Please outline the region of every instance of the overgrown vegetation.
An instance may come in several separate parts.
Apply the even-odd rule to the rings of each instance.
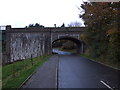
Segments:
[[[84,8],[85,13],[79,16],[85,21],[85,25],[87,29],[83,35],[81,35],[81,39],[87,44],[88,48],[88,49],[85,54],[88,56],[95,58],[99,58],[100,59],[104,61],[102,62],[107,62],[119,64],[120,62],[119,56],[120,52],[120,41],[119,43],[120,37],[120,33],[119,29],[120,23],[119,21],[120,17],[120,12],[119,8],[120,6],[120,2],[112,2],[114,3],[108,2],[90,2],[91,3],[85,2],[81,7],[83,10]]]
[[[77,46],[75,42],[68,40],[66,40],[62,39],[64,40],[59,40],[55,42],[54,42],[52,47],[55,48],[57,48],[62,51],[68,51],[66,52],[76,53],[77,51]]]
[[[35,71],[37,67],[41,66],[50,56],[50,55],[46,56],[41,56],[31,59],[24,60],[15,62],[13,63],[2,67],[2,81],[3,79],[2,86],[3,84],[3,89],[8,88],[17,88],[23,83],[25,79]]]
[[[73,43],[75,42],[68,40],[66,40],[62,39],[64,40],[59,40],[54,42],[52,46],[53,48],[57,48],[68,49],[75,49],[77,47],[76,43]]]

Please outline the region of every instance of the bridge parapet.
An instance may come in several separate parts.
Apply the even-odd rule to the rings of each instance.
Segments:
[[[78,31],[81,32],[79,31],[83,32],[85,29],[85,27],[37,27],[23,28],[13,28],[9,25],[7,25],[6,28],[6,30],[10,30],[14,32],[34,32],[39,31],[37,32],[41,31],[45,32],[43,31],[48,32],[49,31],[53,32],[57,31],[59,32],[62,31],[60,32],[70,31],[74,31],[74,32]]]

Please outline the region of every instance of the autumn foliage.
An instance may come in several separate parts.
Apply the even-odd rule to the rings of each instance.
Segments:
[[[120,6],[120,2],[93,2],[87,3],[89,2],[84,2],[81,7],[84,11],[85,13],[81,15],[80,14],[80,19],[81,18],[85,21],[85,25],[87,29],[84,34],[84,35],[81,36],[81,39],[86,43],[88,47],[87,54],[88,54],[94,57],[101,57],[108,60],[116,61],[120,61],[119,57],[120,51],[120,41],[119,43],[120,37],[120,32],[119,28],[120,24],[120,9],[119,11]]]

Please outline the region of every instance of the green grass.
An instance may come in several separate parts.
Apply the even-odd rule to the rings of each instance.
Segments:
[[[103,58],[94,58],[88,55],[84,54],[80,55],[90,59],[95,60],[93,61],[99,62],[104,64],[115,68],[120,69],[120,62],[115,61],[107,60]]]
[[[33,64],[32,66],[31,59],[24,60],[22,61],[18,61],[16,62],[2,67],[2,79],[3,83],[2,81],[3,87],[4,88],[17,88],[25,81],[27,77],[33,73],[37,68],[38,67],[42,65],[50,56],[51,55],[45,56],[40,57],[40,56],[33,59]]]

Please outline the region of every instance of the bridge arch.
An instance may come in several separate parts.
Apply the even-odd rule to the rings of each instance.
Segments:
[[[84,44],[83,41],[79,40],[76,38],[69,36],[65,36],[58,38],[53,41],[52,40],[52,45],[57,41],[60,40],[69,40],[75,43],[77,47],[76,50],[77,48],[77,53],[83,53],[84,49],[84,45],[83,47]],[[54,47],[52,47],[52,48],[53,48]]]

